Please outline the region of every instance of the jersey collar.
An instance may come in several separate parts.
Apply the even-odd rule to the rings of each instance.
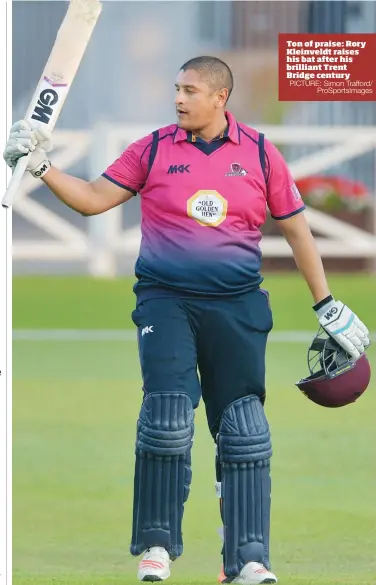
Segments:
[[[221,139],[225,137],[229,137],[229,140],[236,144],[240,143],[239,131],[237,123],[235,118],[231,112],[226,111],[225,114],[228,121],[228,125],[224,133],[214,138],[213,140]],[[195,136],[191,131],[188,132],[182,129],[177,126],[174,135],[174,143],[182,141],[186,141],[193,142],[201,140],[200,138]]]

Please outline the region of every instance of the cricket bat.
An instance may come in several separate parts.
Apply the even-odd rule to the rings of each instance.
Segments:
[[[24,118],[30,122],[41,124],[52,131],[55,125],[80,64],[91,36],[101,12],[102,6],[100,0],[70,0],[66,14],[57,34],[56,39],[41,77]],[[2,206],[7,209],[12,205],[28,163],[29,155],[20,157],[13,171],[12,177],[2,201]]]

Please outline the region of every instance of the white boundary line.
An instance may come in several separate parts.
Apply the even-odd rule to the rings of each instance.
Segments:
[[[132,329],[116,330],[112,329],[91,330],[69,329],[13,329],[13,341],[67,341],[71,342],[76,341],[136,341],[137,338],[136,329]],[[316,332],[314,331],[277,331],[271,333],[269,337],[269,342],[280,343],[291,343],[310,342],[313,338]],[[371,332],[371,339],[376,339],[376,332]]]
[[[48,329],[44,330],[32,329],[28,330],[16,329],[13,332],[13,340],[30,341],[116,341],[136,341],[136,330],[91,330],[69,329]]]

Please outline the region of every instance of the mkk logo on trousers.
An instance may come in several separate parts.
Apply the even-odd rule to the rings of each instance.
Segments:
[[[168,168],[167,174],[181,174],[186,173],[184,172],[190,173],[189,166],[190,168],[190,164],[184,165],[185,164],[182,164],[178,165],[170,165],[169,170]]]
[[[147,326],[142,329],[141,335],[144,336],[146,334],[155,332],[153,330],[153,326]]]

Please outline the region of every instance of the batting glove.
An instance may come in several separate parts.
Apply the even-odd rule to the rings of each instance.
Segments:
[[[19,158],[32,152],[29,158],[27,168],[34,177],[41,178],[49,169],[51,165],[46,153],[52,148],[51,135],[49,130],[36,124],[32,124],[24,120],[16,122],[11,128],[8,141],[4,150],[3,157],[9,167],[14,168]]]
[[[356,361],[370,344],[368,329],[360,320],[355,313],[340,301],[335,301],[331,295],[313,307],[318,318],[320,324],[329,335]]]

